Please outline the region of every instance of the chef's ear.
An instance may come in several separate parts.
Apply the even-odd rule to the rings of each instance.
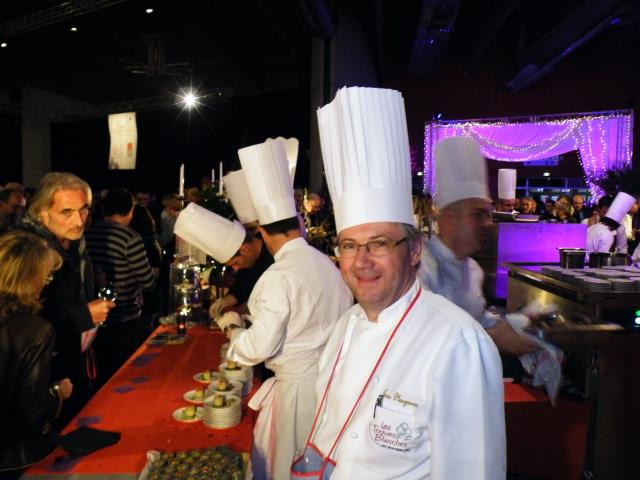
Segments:
[[[420,263],[421,257],[422,244],[421,237],[420,237],[410,245],[410,251],[411,265],[414,267]]]

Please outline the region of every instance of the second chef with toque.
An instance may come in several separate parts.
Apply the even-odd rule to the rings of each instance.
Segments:
[[[496,205],[496,212],[500,212],[511,213],[515,210],[516,202],[517,171],[514,169],[499,169],[498,174],[498,201]]]
[[[421,253],[421,235],[413,225],[409,148],[403,100],[398,91],[369,88],[347,88],[339,90],[333,102],[318,111],[324,167],[335,210],[341,273],[359,302],[341,317],[320,359],[320,375],[316,389],[319,408],[304,454],[293,466],[293,478],[342,479],[500,479],[505,477],[505,445],[503,391],[499,354],[490,338],[468,314],[442,296],[423,290],[415,276]]]
[[[248,306],[252,319],[251,328],[242,328],[241,322],[226,314],[219,323],[225,330],[231,341],[228,358],[251,366],[263,361],[275,373],[275,377],[265,381],[250,401],[249,406],[260,412],[255,425],[252,458],[254,479],[288,479],[290,465],[296,451],[301,451],[313,418],[315,403],[314,387],[318,372],[318,361],[322,350],[340,315],[352,305],[352,296],[329,258],[308,245],[301,236],[290,174],[284,145],[277,141],[268,141],[239,150],[240,161],[260,224],[258,228],[264,242],[275,261],[259,279],[249,297]]]

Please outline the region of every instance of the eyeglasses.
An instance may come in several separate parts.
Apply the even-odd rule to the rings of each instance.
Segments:
[[[366,251],[372,256],[381,257],[390,254],[393,249],[407,240],[407,236],[397,241],[390,239],[382,238],[369,241],[363,244],[359,244],[354,242],[348,241],[341,242],[337,244],[338,254],[341,258],[352,258],[356,256],[361,247],[365,247]]]

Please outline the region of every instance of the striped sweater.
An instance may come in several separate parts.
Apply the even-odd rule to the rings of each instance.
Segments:
[[[126,322],[140,318],[142,303],[142,291],[151,291],[155,286],[155,279],[145,252],[143,241],[139,234],[129,227],[112,222],[102,221],[93,226],[85,235],[88,249],[92,262],[105,274],[106,280],[113,283],[117,294],[116,307],[110,311],[108,319],[112,322]]]

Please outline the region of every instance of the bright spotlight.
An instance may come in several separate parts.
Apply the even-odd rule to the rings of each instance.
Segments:
[[[2,42],[1,44],[0,42],[0,47],[5,48],[8,46],[6,42]]]
[[[145,12],[148,14],[154,13],[152,12],[154,11],[153,8],[146,8]]]
[[[196,103],[197,99],[194,94],[190,92],[191,93],[187,93],[183,98],[183,101],[186,107],[189,108],[193,107]]]

